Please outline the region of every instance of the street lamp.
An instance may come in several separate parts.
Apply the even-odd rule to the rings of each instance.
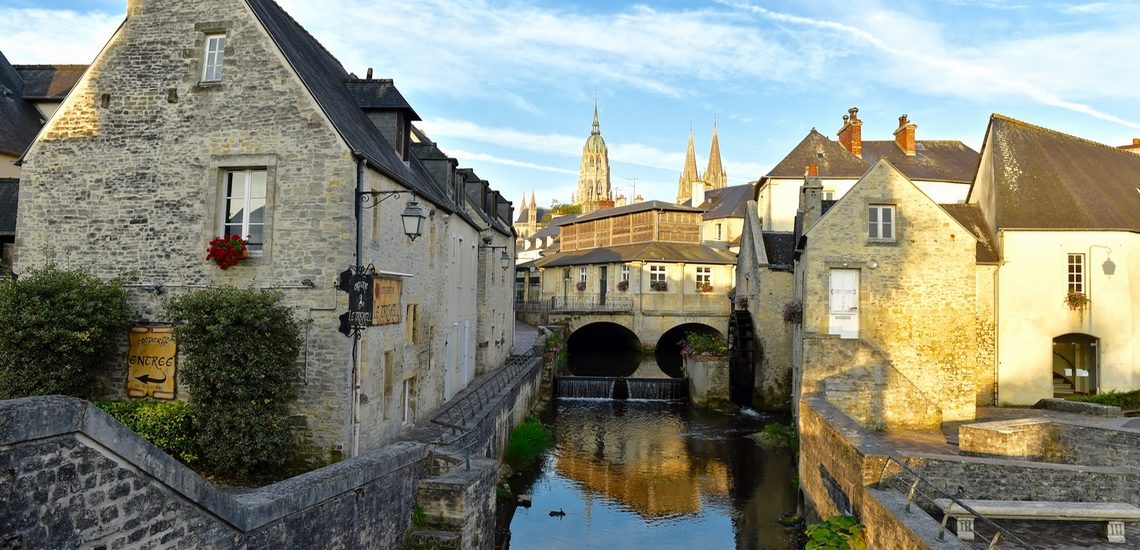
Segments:
[[[373,208],[389,198],[398,197],[404,193],[410,193],[412,197],[401,216],[405,235],[412,241],[422,235],[423,222],[426,218],[422,209],[416,200],[415,194],[409,191],[402,190],[386,191],[357,191],[358,206],[362,208]]]
[[[510,255],[506,251],[507,245],[496,246],[480,245],[480,248],[493,250],[498,249],[502,249],[500,256],[500,263],[501,267],[505,272],[510,266],[512,261]],[[490,242],[490,237],[485,237],[485,242]]]
[[[568,272],[563,279],[564,286],[563,301],[563,307],[567,309],[568,297],[568,286],[571,280]]]

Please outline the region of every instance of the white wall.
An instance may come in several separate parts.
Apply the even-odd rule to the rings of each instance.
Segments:
[[[1099,391],[1137,389],[1140,383],[1140,329],[1140,235],[1124,232],[1070,232],[1005,230],[999,234],[1006,254],[998,274],[998,404],[1030,405],[1042,398],[1052,397],[1052,339],[1070,333],[1083,333],[1099,338]],[[1085,282],[1090,304],[1083,317],[1062,305],[1067,291],[1067,256],[1070,252],[1085,254]],[[1114,275],[1105,275],[1102,265],[1109,256],[1115,265]]]

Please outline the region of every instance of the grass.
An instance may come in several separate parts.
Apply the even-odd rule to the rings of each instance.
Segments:
[[[1128,392],[1119,392],[1114,390],[1109,392],[1095,395],[1076,395],[1068,397],[1067,400],[1095,403],[1120,407],[1122,409],[1140,409],[1140,390],[1136,390]]]
[[[527,418],[524,422],[513,430],[504,455],[504,461],[517,471],[527,468],[535,462],[553,443],[552,432],[541,423],[537,418],[532,416]]]

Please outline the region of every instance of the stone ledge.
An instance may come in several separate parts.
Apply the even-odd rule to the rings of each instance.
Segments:
[[[1140,521],[1140,508],[1127,503],[1099,502],[1075,502],[980,500],[965,499],[960,501],[984,517],[1002,519],[1054,520],[1062,521],[1077,520],[1101,520]],[[950,499],[935,499],[934,504],[952,516],[970,515],[969,511],[956,503],[951,504]]]
[[[1048,398],[1039,400],[1033,408],[1095,416],[1108,417],[1123,417],[1120,407],[1084,402],[1074,401],[1058,398]]]

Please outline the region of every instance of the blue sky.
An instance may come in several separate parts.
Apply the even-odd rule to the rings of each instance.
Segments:
[[[870,0],[655,2],[644,3],[487,0],[322,0],[277,0],[352,71],[363,76],[367,67],[394,81],[424,119],[423,128],[447,151],[514,200],[534,189],[540,206],[568,200],[576,188],[579,154],[589,132],[595,93],[599,99],[602,132],[610,149],[612,183],[617,193],[673,200],[691,123],[695,135],[699,169],[704,170],[714,116],[730,183],[740,184],[760,178],[814,127],[833,139],[849,106],[859,106],[864,139],[891,139],[899,114],[908,113],[920,139],[956,139],[978,149],[990,114],[995,112],[1116,146],[1140,135],[1140,2],[1040,2],[1032,0],[948,0],[937,2],[893,2]],[[0,48],[12,63],[89,63],[124,17],[126,0],[0,0],[0,16],[6,23]]]

